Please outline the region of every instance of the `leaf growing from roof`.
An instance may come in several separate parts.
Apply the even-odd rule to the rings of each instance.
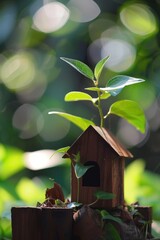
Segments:
[[[143,111],[138,104],[138,103],[135,102],[130,100],[120,100],[122,101],[118,101],[112,104],[109,110],[109,113],[107,114],[114,114],[118,116],[123,118],[136,128],[138,130],[143,133],[145,132],[146,124],[146,119]]]
[[[78,71],[83,75],[88,78],[92,80],[93,82],[94,78],[94,75],[92,71],[89,67],[89,66],[82,62],[81,61],[69,58],[68,58],[63,57],[59,58],[66,62]]]
[[[49,112],[49,114],[53,114],[58,115],[68,120],[77,126],[84,131],[85,130],[91,125],[95,125],[94,122],[91,121],[87,119],[83,118],[73,115],[63,112],[51,111],[53,112]]]

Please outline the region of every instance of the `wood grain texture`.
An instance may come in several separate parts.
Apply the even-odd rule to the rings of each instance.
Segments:
[[[124,158],[128,157],[132,157],[132,154],[122,146],[116,138],[106,129],[95,126],[89,126],[79,137],[72,145],[68,151],[63,157],[68,157],[69,155],[72,160],[74,155],[80,153],[80,163],[85,164],[88,162],[96,162],[100,169],[100,182],[99,186],[83,186],[83,176],[80,180],[80,187],[79,202],[85,204],[89,204],[95,201],[96,199],[94,195],[96,191],[100,190],[115,194],[116,195],[115,199],[111,200],[100,200],[96,203],[94,207],[99,208],[112,208],[124,204]],[[71,174],[71,201],[77,201],[77,188],[78,190],[77,180],[74,172],[74,168],[72,165]],[[93,175],[92,177],[93,179],[97,176]],[[99,180],[97,178],[97,183]],[[74,164],[74,161],[71,162]]]
[[[73,214],[72,209],[62,209],[44,208],[24,207],[14,207],[11,209],[12,225],[12,240],[51,240],[55,239],[60,240],[70,240],[72,235],[72,224]]]

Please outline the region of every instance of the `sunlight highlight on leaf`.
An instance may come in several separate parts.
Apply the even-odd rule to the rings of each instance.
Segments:
[[[94,74],[96,78],[96,80],[99,80],[99,78],[105,64],[109,58],[109,56],[108,56],[104,58],[97,63],[94,70]]]
[[[66,146],[66,147],[61,148],[55,151],[56,152],[61,153],[65,153],[69,150],[70,146]]]
[[[107,114],[114,114],[125,119],[126,120],[138,130],[143,133],[145,132],[146,126],[146,119],[143,111],[140,107],[136,102],[128,100],[120,100],[122,101],[118,101],[112,104],[109,110],[109,113]]]
[[[95,125],[94,122],[91,121],[87,119],[83,118],[77,116],[62,112],[52,111],[53,112],[49,112],[49,114],[53,114],[58,115],[68,120],[83,130],[86,130],[88,126],[89,127],[91,125]]]
[[[81,100],[93,101],[92,97],[90,95],[83,92],[77,92],[79,91],[75,92],[77,91],[73,91],[68,93],[65,95],[65,101],[83,101]]]
[[[78,71],[83,75],[88,78],[92,80],[94,80],[94,75],[91,69],[84,63],[78,60],[68,58],[62,57],[60,59],[66,62]]]
[[[140,83],[145,81],[145,80],[137,78],[135,78],[127,76],[122,75],[118,75],[109,80],[105,88],[99,88],[102,90],[109,92],[112,96],[116,96],[117,95],[121,92],[123,88],[129,85]]]

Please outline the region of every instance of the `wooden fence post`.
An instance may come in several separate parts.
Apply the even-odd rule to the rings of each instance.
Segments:
[[[72,227],[73,215],[73,211],[72,209],[60,208],[49,208],[27,207],[14,207],[11,209],[12,225],[12,240],[58,240],[71,240],[72,236]]]

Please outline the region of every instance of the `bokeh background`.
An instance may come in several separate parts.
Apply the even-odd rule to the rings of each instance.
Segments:
[[[146,79],[144,83],[127,87],[117,97],[109,99],[104,106],[107,110],[112,102],[121,99],[128,99],[137,101],[144,111],[147,119],[147,126],[145,135],[140,133],[126,122],[118,117],[113,117],[105,124],[133,154],[135,158],[126,161],[125,182],[125,197],[128,204],[138,201],[143,205],[153,207],[153,232],[155,236],[160,236],[160,93],[160,31],[159,27],[160,19],[160,0],[151,1],[95,0],[62,0],[58,1],[44,0],[0,0],[0,7],[0,239],[11,239],[10,210],[12,206],[30,205],[35,206],[37,201],[44,202],[45,189],[51,187],[54,179],[61,184],[67,198],[70,194],[70,163],[62,159],[60,154],[54,152],[59,148],[71,145],[81,133],[79,129],[60,117],[48,114],[49,111],[63,111],[93,120],[99,125],[98,114],[90,103],[83,102],[75,103],[68,103],[64,101],[65,94],[70,91],[81,91],[90,86],[90,82],[68,65],[60,60],[60,57],[67,57],[81,60],[87,64],[93,69],[96,63],[105,56],[110,55],[110,59],[107,63],[101,77],[101,85],[104,86],[111,77],[120,74]]]

